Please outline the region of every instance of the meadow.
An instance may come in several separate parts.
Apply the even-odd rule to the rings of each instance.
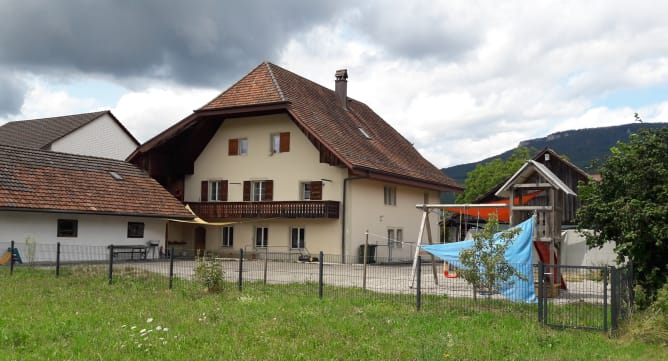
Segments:
[[[322,299],[301,294],[302,285],[279,285],[244,289],[241,293],[231,284],[220,293],[208,293],[196,282],[182,282],[170,291],[150,277],[118,277],[111,286],[103,273],[67,270],[57,279],[52,272],[22,267],[9,274],[4,267],[0,269],[0,360],[346,360],[666,360],[666,349],[660,346],[610,337],[607,333],[581,330],[557,330],[541,326],[534,320],[504,311],[473,311],[455,307],[417,311],[413,305],[362,297],[345,297],[345,289],[339,297]]]

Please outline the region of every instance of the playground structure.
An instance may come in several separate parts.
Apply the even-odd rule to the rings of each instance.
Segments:
[[[6,252],[0,258],[0,265],[5,265],[12,261],[12,252],[13,254],[13,258],[15,263],[21,264],[23,263],[19,253],[18,249],[14,248],[8,248]]]
[[[470,216],[477,215],[477,219],[487,219],[491,214],[495,214],[502,219],[506,219],[511,227],[516,226],[535,215],[535,226],[533,230],[532,243],[539,260],[548,266],[547,270],[541,277],[545,283],[549,295],[553,296],[558,293],[558,289],[566,289],[566,283],[560,272],[560,267],[562,236],[561,228],[562,220],[562,209],[566,197],[575,197],[576,193],[572,190],[544,165],[533,160],[529,160],[496,191],[496,196],[507,198],[507,201],[500,201],[496,203],[478,204],[417,204],[416,208],[421,209],[423,213],[411,274],[411,287],[413,287],[414,277],[423,236],[426,231],[429,244],[433,244],[428,214],[435,211],[449,211]],[[449,268],[444,268],[443,273],[445,277],[453,277],[455,273]],[[434,276],[436,283],[436,262],[432,255],[432,264]]]

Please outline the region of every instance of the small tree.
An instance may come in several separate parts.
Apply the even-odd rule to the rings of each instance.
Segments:
[[[212,257],[205,254],[197,257],[195,271],[195,275],[198,281],[206,287],[207,292],[220,292],[223,288],[223,281],[224,273],[220,263]]]
[[[510,285],[514,284],[513,276],[525,281],[526,278],[511,265],[507,261],[505,257],[505,252],[512,243],[516,235],[521,231],[518,227],[501,232],[497,240],[494,236],[498,231],[498,219],[496,215],[492,214],[484,228],[481,232],[476,232],[473,236],[473,246],[460,252],[460,261],[462,265],[461,269],[458,273],[467,281],[473,285],[474,295],[474,299],[477,299],[477,292],[482,291],[486,292],[490,295],[498,291],[503,284]]]

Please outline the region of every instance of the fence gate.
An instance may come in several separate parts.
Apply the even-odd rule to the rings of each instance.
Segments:
[[[629,265],[621,268],[553,265],[538,264],[537,275],[543,275],[536,278],[536,294],[538,298],[538,320],[545,325],[560,328],[576,328],[606,331],[617,328],[620,320],[628,317],[632,306],[632,267]],[[563,277],[566,290],[562,287],[560,282],[552,282],[552,272]]]

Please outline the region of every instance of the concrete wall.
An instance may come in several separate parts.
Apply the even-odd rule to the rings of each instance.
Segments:
[[[562,232],[563,238],[563,246],[561,254],[562,258],[561,263],[565,265],[586,266],[616,265],[616,254],[614,251],[614,243],[610,242],[606,243],[601,249],[597,248],[589,249],[583,236],[575,230],[567,230]]]
[[[166,219],[134,217],[83,215],[28,212],[0,212],[0,244],[3,248],[0,253],[4,253],[8,244],[13,240],[21,252],[25,262],[26,238],[30,237],[38,246],[39,260],[55,260],[55,254],[51,254],[55,244],[60,242],[62,247],[69,247],[70,256],[74,259],[82,259],[86,254],[90,254],[90,259],[101,257],[95,248],[104,249],[110,244],[119,245],[145,245],[149,241],[156,241],[164,245]],[[59,219],[78,220],[78,237],[57,237],[57,223]],[[144,222],[144,238],[127,238],[128,222]],[[40,246],[51,251],[48,252],[39,250]],[[77,254],[78,250],[81,254]]]
[[[80,128],[53,143],[51,147],[53,151],[124,160],[131,152],[135,150],[136,145],[132,139],[114,120],[109,114],[105,114],[100,117],[92,121]]]

